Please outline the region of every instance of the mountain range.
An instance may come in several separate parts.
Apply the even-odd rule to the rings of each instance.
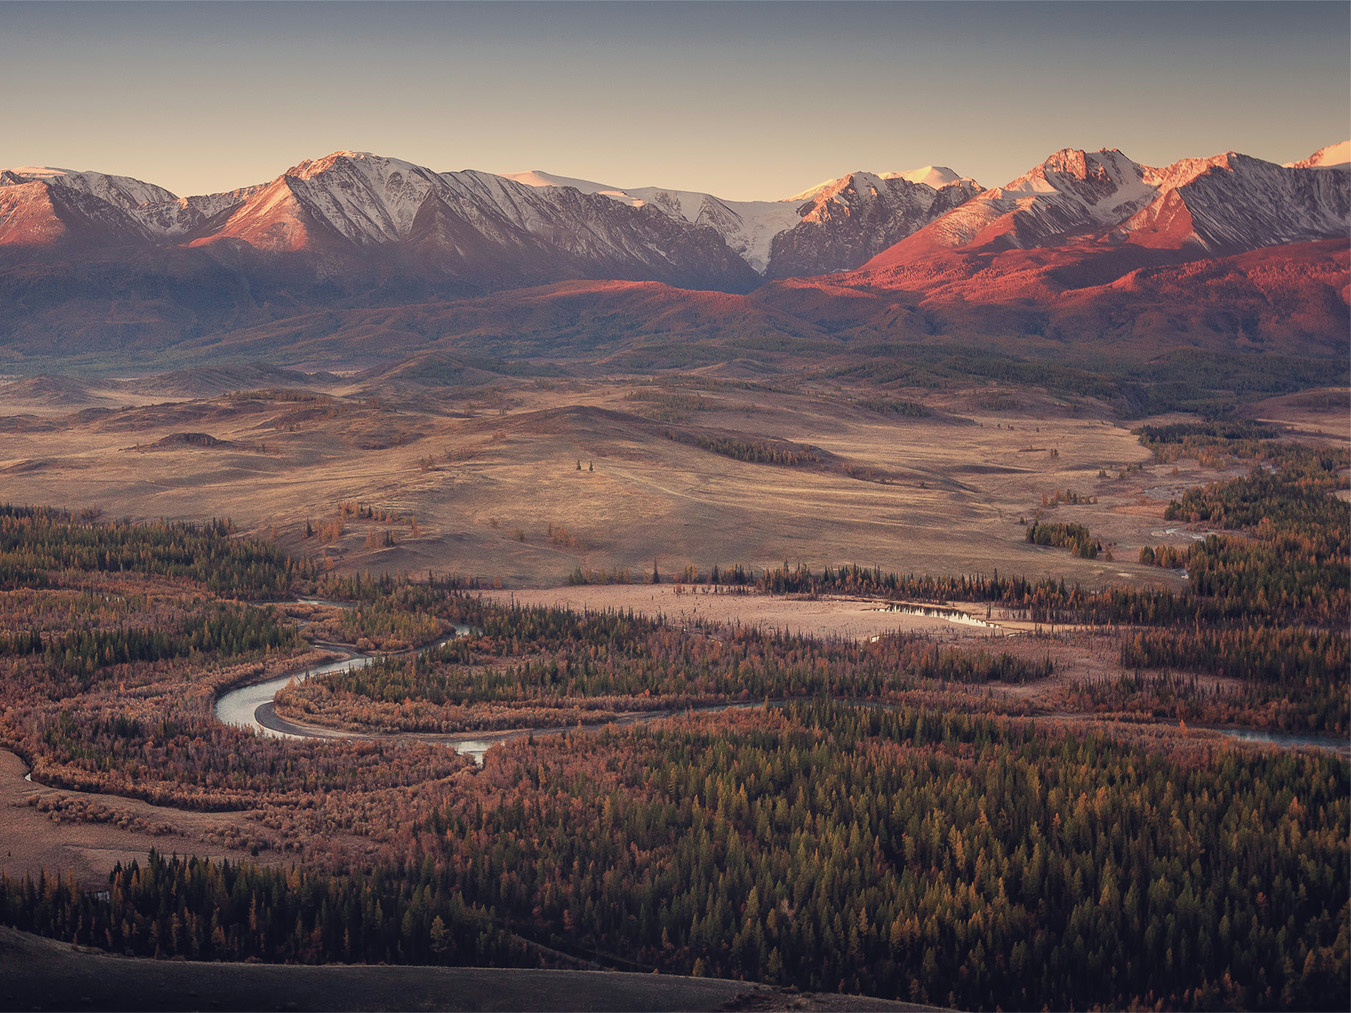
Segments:
[[[853,172],[780,200],[730,201],[705,193],[654,187],[627,188],[538,172],[440,172],[388,156],[342,151],[300,163],[274,179],[223,193],[183,197],[136,178],[38,166],[0,170],[0,344],[11,356],[105,346],[140,351],[323,311],[367,309],[480,299],[495,293],[531,290],[518,298],[546,299],[537,287],[590,281],[582,290],[614,294],[614,283],[659,283],[676,289],[755,295],[744,305],[771,309],[820,333],[883,327],[883,333],[956,327],[975,333],[1044,334],[1069,312],[1101,334],[1107,318],[1153,311],[1194,316],[1237,314],[1215,326],[1248,339],[1302,335],[1322,348],[1338,326],[1344,339],[1348,285],[1345,283],[1347,232],[1351,230],[1351,141],[1329,147],[1289,166],[1231,152],[1157,167],[1142,165],[1116,150],[1060,150],[1016,179],[992,189],[943,166],[905,172]],[[579,289],[575,283],[558,297],[575,304]],[[663,292],[663,305],[681,302],[675,292]]]

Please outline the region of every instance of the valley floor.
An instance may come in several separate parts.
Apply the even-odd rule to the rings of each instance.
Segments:
[[[96,889],[116,864],[168,853],[340,872],[422,855],[399,874],[432,876],[445,898],[486,897],[499,943],[530,967],[539,958],[796,980],[812,987],[940,999],[977,986],[927,966],[922,989],[889,965],[919,967],[922,940],[899,908],[888,924],[817,914],[841,961],[852,930],[879,954],[871,965],[795,972],[758,936],[759,892],[723,912],[721,886],[679,894],[713,906],[678,919],[635,887],[649,938],[637,958],[605,956],[640,925],[610,922],[566,829],[573,818],[614,824],[616,799],[645,843],[586,859],[603,864],[674,848],[668,866],[712,874],[723,866],[654,831],[667,792],[724,823],[723,838],[779,845],[799,839],[772,777],[742,806],[734,790],[750,769],[879,762],[873,799],[894,797],[893,775],[924,770],[945,791],[1036,748],[1041,775],[1068,778],[1052,742],[1106,764],[1138,765],[1164,797],[1183,770],[1220,783],[1220,766],[1275,768],[1288,750],[1302,789],[1333,795],[1346,767],[1306,736],[1343,727],[1345,638],[1332,628],[1345,549],[1299,528],[1299,490],[1345,483],[1344,439],[1331,418],[1340,400],[1275,399],[1249,411],[1289,426],[1269,462],[1241,436],[1156,449],[1087,400],[966,389],[879,404],[840,384],[788,389],[718,382],[676,389],[643,380],[508,382],[464,396],[328,379],[328,390],[246,392],[64,413],[55,404],[3,417],[5,499],[90,508],[84,516],[6,508],[9,585],[0,593],[9,741],[57,788],[28,780],[19,754],[0,751],[0,872],[69,869],[76,884]],[[7,932],[0,936],[0,1007],[169,1008],[189,999],[221,1007],[390,1008],[863,1009],[862,1001],[669,975],[150,963],[97,955]],[[387,662],[279,691],[270,726],[331,741],[265,741],[219,723],[213,704],[238,686],[307,670],[336,646]],[[958,900],[977,880],[945,858],[944,833],[992,834],[987,821],[920,830],[929,808],[917,803],[910,822],[889,811],[857,825],[888,836],[889,860],[911,886],[942,868]],[[1295,518],[1278,557],[1269,526],[1236,519],[1211,540],[1243,490],[1280,470],[1263,496]],[[323,959],[428,960],[430,932],[407,929],[395,950],[351,948],[330,925]],[[990,604],[883,590],[887,570],[893,591],[920,574],[985,580]],[[1163,519],[1170,500],[1214,482],[1212,524]],[[1091,857],[1062,825],[1060,789],[1025,791],[1077,860]],[[1338,868],[1325,819],[1282,808],[1293,835],[1317,832],[1321,869]],[[778,913],[764,923],[788,940],[798,883],[773,865]],[[1031,523],[1096,539],[1096,558],[1080,558],[1066,541],[1031,545]],[[761,954],[746,972],[713,937],[745,915],[739,946]],[[842,815],[823,792],[788,794],[820,827]],[[711,581],[711,564],[762,570],[760,589]],[[190,952],[243,957],[256,939],[242,930]],[[204,528],[94,523],[123,514],[135,520],[233,518]],[[1153,556],[1213,567],[1207,592],[1177,566],[1144,565]],[[509,848],[547,844],[556,869],[519,862]],[[1100,789],[1093,819],[1134,848]],[[744,764],[712,772],[702,770],[714,750],[748,750]],[[490,752],[479,766],[442,748],[471,737]],[[1247,723],[1275,733],[1275,745],[1221,738]],[[464,575],[453,581],[372,580],[356,574]],[[805,579],[811,593],[763,593],[783,563],[781,587]],[[802,966],[818,949],[810,934],[792,939]],[[1006,596],[989,574],[1032,578]],[[980,790],[1023,799],[1010,776]],[[832,735],[846,746],[813,760],[807,752]],[[1026,881],[1019,918],[1043,911]],[[1033,607],[1080,618],[1057,624],[1034,619]],[[1072,963],[1056,934],[1038,944]],[[473,915],[458,928],[485,945]],[[223,584],[202,559],[232,568]],[[1071,810],[1080,834],[1087,802]]]

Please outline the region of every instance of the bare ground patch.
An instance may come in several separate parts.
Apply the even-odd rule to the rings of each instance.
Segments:
[[[22,759],[9,750],[0,749],[0,870],[12,877],[71,869],[82,886],[101,885],[116,862],[143,861],[152,848],[162,852],[236,859],[253,854],[253,843],[270,841],[275,835],[238,812],[196,812],[165,807],[123,797],[53,788],[25,780],[27,768]],[[264,863],[280,861],[279,853],[261,849],[256,859]]]

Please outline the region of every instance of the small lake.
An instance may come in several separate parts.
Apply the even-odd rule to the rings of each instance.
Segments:
[[[959,625],[999,630],[1003,629],[997,623],[981,619],[961,610],[945,606],[920,605],[908,603],[894,603],[874,610],[939,619]]]

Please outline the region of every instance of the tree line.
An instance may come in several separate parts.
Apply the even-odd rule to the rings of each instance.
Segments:
[[[783,440],[757,440],[737,434],[727,434],[709,430],[666,428],[662,435],[671,440],[744,462],[794,466],[820,466],[834,462],[834,456],[816,447]]]
[[[291,559],[273,545],[256,540],[235,538],[231,522],[218,519],[207,524],[107,522],[48,508],[0,505],[0,588],[50,586],[65,579],[62,574],[134,572],[190,580],[216,593],[255,599],[285,597],[294,583],[314,576],[313,564]]]

